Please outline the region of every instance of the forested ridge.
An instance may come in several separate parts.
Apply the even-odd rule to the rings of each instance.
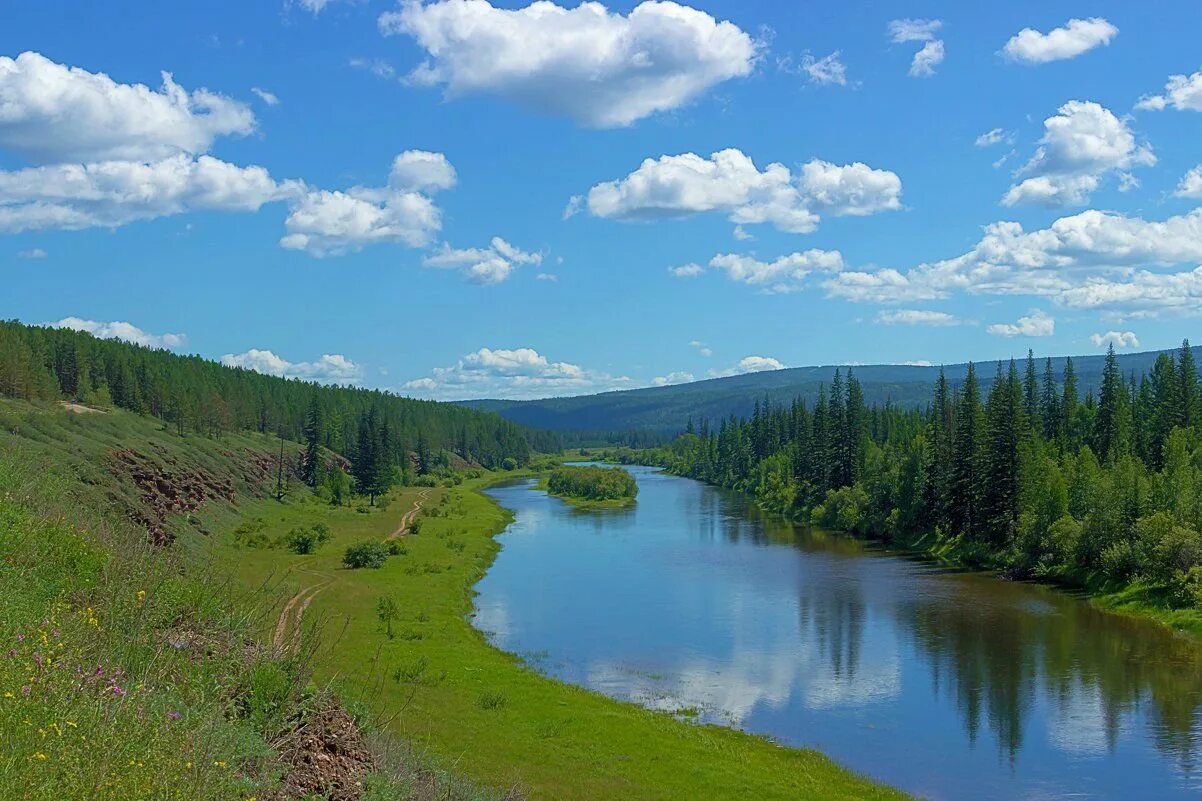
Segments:
[[[31,400],[71,400],[102,407],[111,406],[162,419],[178,432],[218,437],[228,431],[255,430],[321,446],[350,457],[372,443],[389,452],[372,454],[372,461],[402,465],[407,454],[415,454],[420,468],[443,452],[453,452],[464,460],[490,467],[527,463],[531,453],[559,450],[557,436],[529,429],[492,414],[450,404],[406,398],[383,391],[344,386],[330,386],[233,368],[196,356],[185,356],[65,329],[25,325],[15,321],[0,321],[0,395]]]
[[[1001,568],[1015,576],[1115,586],[1137,582],[1149,588],[1157,602],[1176,607],[1197,606],[1202,599],[1202,388],[1188,341],[1176,354],[1161,354],[1147,373],[1123,375],[1112,347],[1107,355],[1098,393],[1081,393],[1071,358],[1057,372],[1050,358],[1039,364],[1030,352],[1024,364],[998,362],[986,393],[976,366],[970,364],[963,382],[954,387],[941,373],[925,410],[866,404],[854,371],[836,371],[829,387],[814,404],[757,402],[750,418],[689,422],[686,433],[653,457],[676,473],[753,493],[763,506],[825,526],[909,544],[929,535],[967,562]]]

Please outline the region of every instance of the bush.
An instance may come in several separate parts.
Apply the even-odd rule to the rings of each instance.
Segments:
[[[828,491],[823,503],[813,509],[811,516],[811,523],[816,526],[855,533],[860,533],[861,524],[868,501],[867,492],[858,485]]]
[[[291,530],[284,540],[287,547],[295,553],[301,555],[314,553],[317,549],[331,538],[330,529],[323,523],[318,523],[310,528],[304,528],[298,527]]]
[[[346,567],[353,569],[368,568],[377,569],[383,566],[389,557],[388,549],[384,543],[373,541],[365,541],[348,547],[344,555],[343,562]]]
[[[502,470],[511,471],[517,469],[518,465],[517,461],[512,457],[505,457],[502,463]]]

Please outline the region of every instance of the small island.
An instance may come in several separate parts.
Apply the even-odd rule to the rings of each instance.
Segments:
[[[638,486],[633,476],[626,470],[620,467],[607,468],[596,466],[565,466],[552,470],[543,487],[551,494],[561,498],[575,506],[585,508],[616,508],[628,506],[634,502],[638,493]]]

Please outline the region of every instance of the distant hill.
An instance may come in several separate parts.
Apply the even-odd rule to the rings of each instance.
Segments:
[[[827,365],[776,370],[669,386],[610,392],[592,395],[523,401],[486,399],[462,402],[474,408],[496,412],[507,419],[526,426],[561,431],[640,431],[672,432],[682,429],[689,418],[718,418],[750,415],[756,400],[766,396],[774,402],[789,402],[797,396],[813,403],[822,387],[829,384],[837,366]],[[890,402],[896,405],[923,406],[929,401],[940,367],[936,366],[866,365],[852,367],[870,404]],[[1082,397],[1099,386],[1105,355],[1072,356]],[[1118,359],[1124,373],[1140,375],[1150,368],[1161,351],[1120,354]],[[949,381],[957,385],[966,375],[967,363],[943,366]],[[992,381],[997,362],[978,362],[978,373],[984,382]],[[1058,377],[1063,368],[1065,357],[1052,357]],[[1197,359],[1202,362],[1202,346],[1192,348]],[[1042,376],[1043,358],[1037,362]],[[838,366],[845,373],[848,366]]]

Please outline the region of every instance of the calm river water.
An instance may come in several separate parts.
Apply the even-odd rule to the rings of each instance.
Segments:
[[[646,468],[632,468],[641,490],[631,510],[581,512],[539,491],[530,480],[495,488],[489,493],[517,517],[500,539],[504,549],[478,588],[476,624],[498,647],[520,654],[545,673],[619,698],[666,710],[699,709],[701,719],[768,735],[788,744],[815,748],[857,771],[930,799],[1179,799],[1202,795],[1202,645],[1149,623],[1102,612],[1081,601],[1049,589],[949,571],[840,536],[800,527],[763,513],[736,494]]]

